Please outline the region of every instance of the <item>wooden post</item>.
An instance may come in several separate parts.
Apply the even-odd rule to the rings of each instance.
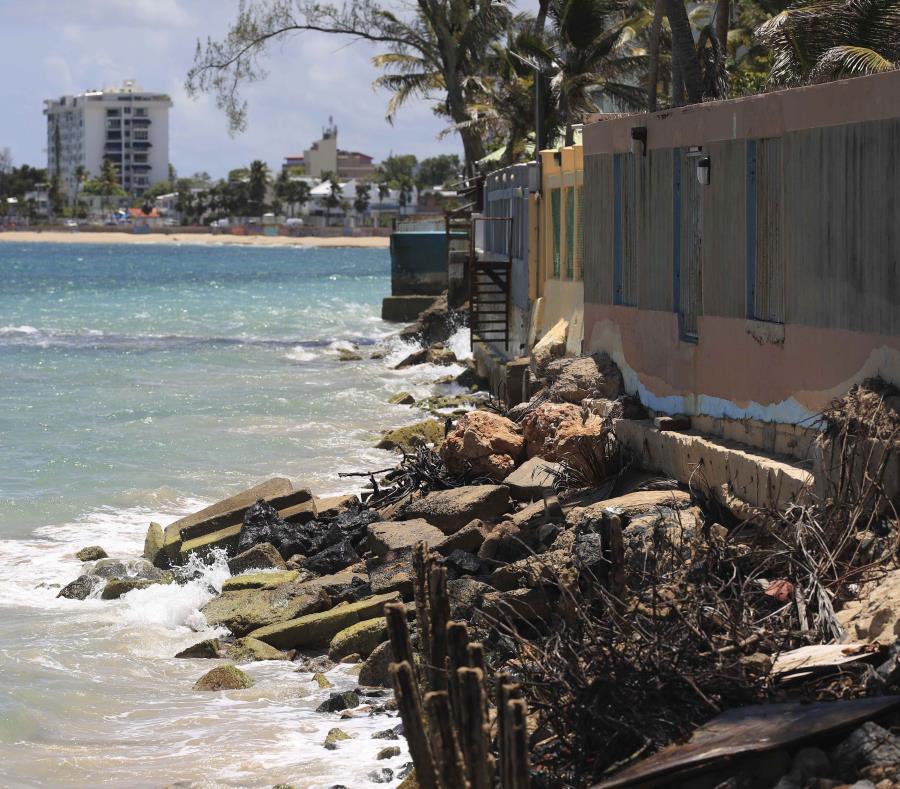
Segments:
[[[432,748],[438,768],[441,781],[447,789],[469,789],[458,741],[453,726],[448,692],[444,691],[435,691],[425,695],[425,707],[428,717]]]
[[[429,665],[430,689],[443,691],[448,689],[447,665],[447,625],[449,618],[449,598],[447,590],[447,571],[445,567],[436,567],[432,565],[429,579],[431,630],[431,645]]]
[[[459,678],[457,673],[458,669],[468,666],[468,657],[467,653],[468,633],[465,623],[456,621],[450,621],[447,626],[448,650],[448,674],[450,698],[455,725],[458,732],[463,732],[463,718],[462,701]]]
[[[483,671],[479,668],[463,668],[458,669],[463,719],[463,724],[460,729],[460,741],[465,761],[468,779],[472,789],[489,789],[492,785],[494,759],[491,753],[489,724],[486,714],[486,696]]]
[[[529,783],[529,764],[527,738],[527,707],[525,701],[520,699],[512,699],[507,704],[506,714],[507,720],[506,728],[508,756],[510,775],[509,789],[528,789]]]
[[[436,776],[434,760],[425,727],[422,709],[412,667],[407,660],[399,663],[392,663],[389,668],[393,678],[397,703],[416,773],[416,779],[421,789],[443,789]]]
[[[420,673],[421,684],[427,688],[426,680],[430,679],[428,667],[430,663],[431,625],[429,585],[429,579],[432,562],[426,542],[419,541],[413,549],[414,587],[414,596],[416,607],[416,614],[418,637],[418,647],[421,658],[422,671]]]
[[[505,716],[506,703],[508,699],[508,689],[511,684],[511,676],[504,671],[496,675],[496,696],[495,700],[496,712],[496,724],[497,728],[496,737],[498,756],[498,765],[500,780],[500,786],[507,789],[509,777],[509,768],[507,762],[507,750],[505,746],[505,729],[506,725]]]
[[[405,604],[401,602],[386,603],[384,607],[388,632],[395,663],[408,662],[411,666],[415,666],[407,621]]]

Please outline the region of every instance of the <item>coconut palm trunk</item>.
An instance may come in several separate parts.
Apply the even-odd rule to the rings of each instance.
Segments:
[[[673,92],[676,96],[682,89],[678,82],[682,83],[689,103],[700,103],[703,98],[703,83],[697,51],[686,8],[683,0],[666,0],[666,9],[672,34],[673,76]]]

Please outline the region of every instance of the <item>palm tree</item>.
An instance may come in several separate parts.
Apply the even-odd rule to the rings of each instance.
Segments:
[[[900,69],[900,2],[896,0],[813,0],[805,5],[791,7],[760,26],[756,32],[757,39],[774,51],[774,62],[770,71],[768,84],[772,87],[786,87]]]
[[[102,202],[104,210],[108,209],[109,201],[109,197],[115,193],[118,189],[118,172],[113,162],[108,159],[104,159],[101,166],[99,181],[100,191],[103,198]]]
[[[378,183],[377,187],[379,204],[379,210],[381,210],[384,199],[390,196],[390,191],[391,191],[389,183],[387,181],[383,181]]]
[[[79,165],[74,169],[75,185],[75,191],[74,208],[76,216],[78,215],[80,200],[80,194],[82,186],[88,175],[88,172],[84,165]]]
[[[432,99],[436,112],[458,125],[469,119],[468,108],[479,89],[477,82],[482,73],[482,56],[492,41],[503,35],[512,16],[507,3],[494,0],[422,0],[409,6],[409,12],[398,12],[398,6],[378,0],[362,0],[336,5],[308,0],[258,0],[253,3],[241,3],[235,20],[221,41],[209,39],[204,47],[198,44],[195,62],[186,79],[189,93],[212,92],[227,115],[232,130],[242,130],[246,124],[246,104],[241,97],[240,85],[266,77],[259,63],[268,46],[299,32],[312,30],[373,42],[385,50],[373,60],[385,73],[375,83],[393,93],[386,112],[390,123],[399,108],[411,98]],[[484,156],[484,144],[476,129],[460,129],[467,166]]]
[[[270,173],[267,164],[260,160],[254,160],[250,165],[248,187],[249,208],[254,215],[258,216],[262,214],[265,206],[265,201],[267,188],[270,181]]]
[[[652,14],[643,8],[631,17],[624,13],[630,8],[623,0],[550,0],[547,13],[554,23],[547,42],[525,35],[520,40],[524,51],[539,59],[551,76],[551,86],[558,109],[560,123],[565,126],[565,145],[573,144],[573,128],[587,113],[599,111],[598,98],[602,95],[624,109],[640,109],[646,104],[646,91],[639,86],[639,77],[646,73],[649,60],[645,52],[633,51],[629,44],[634,35],[643,31],[651,23]]]
[[[329,225],[331,210],[340,206],[343,190],[341,185],[333,173],[325,173],[322,177],[324,182],[328,182],[329,186],[329,192],[325,199],[326,213],[326,226]]]
[[[363,215],[368,208],[370,202],[371,184],[367,182],[356,183],[356,197],[353,204],[354,209],[359,215]]]

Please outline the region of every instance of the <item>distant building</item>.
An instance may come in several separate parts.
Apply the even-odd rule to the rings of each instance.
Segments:
[[[329,125],[323,129],[321,138],[313,143],[302,155],[294,155],[286,157],[282,168],[293,172],[319,178],[326,173],[333,173],[344,179],[367,179],[374,175],[376,170],[372,157],[360,152],[342,150],[337,147],[338,128],[329,117]]]
[[[120,185],[129,193],[139,196],[151,186],[168,179],[169,151],[168,113],[173,103],[168,95],[143,91],[131,80],[125,80],[121,87],[111,87],[44,101],[44,113],[47,117],[48,175],[60,174],[65,191],[70,195],[76,192],[76,169],[82,165],[90,178],[98,177],[104,159],[110,160],[118,168]]]

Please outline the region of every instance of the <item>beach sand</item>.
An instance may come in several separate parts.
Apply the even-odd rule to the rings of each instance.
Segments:
[[[271,246],[389,248],[389,237],[311,236],[295,237],[285,236],[240,235],[200,233],[165,233],[136,234],[125,232],[97,232],[85,231],[73,232],[61,231],[22,231],[0,232],[0,242],[20,242],[25,243],[42,242],[65,243],[136,244],[193,244],[216,245]]]

